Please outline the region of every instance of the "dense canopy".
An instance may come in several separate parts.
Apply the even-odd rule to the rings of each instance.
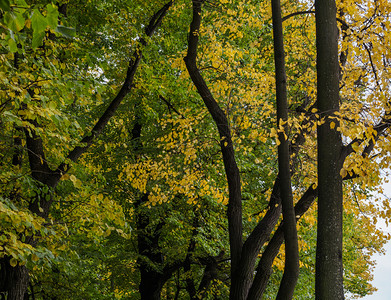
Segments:
[[[373,254],[381,252],[389,237],[375,226],[379,218],[390,221],[391,207],[388,198],[379,197],[390,164],[391,34],[391,3],[387,0],[326,1],[337,27],[330,31],[322,23],[322,9],[311,1],[223,0],[177,0],[173,1],[107,0],[0,0],[0,294],[13,299],[198,299],[313,299],[315,294],[315,269],[319,276],[320,242],[329,243],[320,229],[338,226],[338,218],[324,222],[320,212],[333,212],[320,204],[336,196],[341,202],[342,254],[330,249],[341,262],[341,287],[347,299],[365,296],[377,290],[371,284],[374,265]],[[324,166],[335,166],[333,176],[341,185],[341,196],[323,181]],[[322,67],[322,60],[334,66],[332,74]],[[334,95],[331,91],[328,79],[334,82]],[[334,106],[322,106],[325,100],[332,102]],[[317,222],[319,192],[320,218]],[[334,49],[334,58],[325,53]]]

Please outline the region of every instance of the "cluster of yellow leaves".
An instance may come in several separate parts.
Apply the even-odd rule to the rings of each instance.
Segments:
[[[24,265],[29,259],[35,262],[40,259],[37,254],[42,258],[42,254],[34,247],[28,243],[28,239],[33,237],[35,235],[44,236],[50,231],[45,228],[43,224],[45,220],[39,217],[33,215],[27,211],[19,210],[15,206],[10,207],[4,199],[0,197],[0,222],[2,230],[2,233],[0,237],[0,258],[6,256],[11,256],[10,264],[15,267],[17,263]],[[22,235],[26,238],[23,240],[19,239]]]

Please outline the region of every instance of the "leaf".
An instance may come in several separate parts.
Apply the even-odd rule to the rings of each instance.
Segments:
[[[4,15],[4,21],[8,28],[13,31],[16,32],[20,31],[24,28],[25,20],[22,14],[20,13],[10,12],[6,12]]]
[[[34,263],[35,262],[39,260],[39,257],[34,253],[33,255],[32,253],[31,259]]]
[[[82,185],[81,181],[74,176],[75,175],[70,175],[69,179],[71,180],[73,184],[76,188],[80,188]]]
[[[74,185],[76,185],[77,178],[73,175],[70,175],[69,179],[71,180]]]
[[[42,43],[42,42],[45,36],[45,32],[47,25],[48,25],[45,17],[40,13],[38,9],[34,9],[32,18],[31,18],[33,33],[32,47],[35,49],[43,44]]]
[[[68,38],[72,38],[76,36],[76,30],[75,28],[67,27],[60,25],[59,24],[55,30],[57,32]]]
[[[46,8],[47,12],[46,19],[48,24],[50,28],[55,29],[57,28],[58,24],[58,18],[59,14],[58,10],[56,6],[52,4],[48,4]]]
[[[9,11],[10,9],[10,4],[9,0],[0,0],[0,8],[5,11]]]
[[[33,31],[39,33],[39,32],[43,32],[45,31],[48,24],[46,19],[41,13],[38,9],[34,9],[33,14],[31,18],[32,23],[32,27]]]
[[[8,40],[8,44],[10,51],[14,53],[17,52],[18,49],[17,46],[16,42],[11,38]]]
[[[11,258],[9,264],[10,262],[10,264],[12,267],[16,267],[17,263],[18,263],[16,259],[15,258]]]
[[[335,122],[330,122],[330,129],[334,129],[335,127]]]
[[[340,174],[343,179],[347,174],[347,170],[344,168],[343,168],[340,170]]]

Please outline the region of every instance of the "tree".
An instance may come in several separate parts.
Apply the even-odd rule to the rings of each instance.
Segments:
[[[121,88],[89,133],[66,155],[65,159],[54,168],[50,166],[45,154],[44,141],[38,132],[42,125],[31,112],[26,114],[21,123],[21,127],[24,132],[28,151],[29,165],[32,179],[37,185],[37,192],[27,202],[29,211],[46,220],[49,216],[53,200],[53,192],[62,177],[69,170],[71,162],[75,162],[85,152],[107,124],[116,111],[120,103],[131,90],[136,70],[140,62],[142,50],[140,46],[146,46],[145,38],[140,38],[140,45],[134,52],[129,61],[125,79]],[[8,293],[8,299],[22,299],[27,288],[28,278],[28,272],[25,266],[18,265],[13,256],[7,255],[2,258],[1,264],[3,269],[1,281],[5,283],[0,291]],[[49,8],[53,11],[54,7],[48,5],[47,17],[45,19],[36,7],[33,11],[32,22],[33,35],[32,42],[33,49],[43,43],[46,28],[50,19]],[[8,2],[1,8],[5,11],[4,20],[12,19],[5,24],[10,26],[10,30],[22,31],[24,21],[23,16],[11,11],[14,5],[18,11],[18,5],[22,5],[23,9],[27,7],[25,14],[30,9],[24,1],[17,3],[12,5]],[[169,2],[154,14],[145,30],[145,36],[150,37],[159,25],[172,2]],[[31,89],[28,84],[23,93],[28,99],[41,98],[39,89]],[[13,46],[11,37],[9,45],[11,52],[15,52],[14,57],[14,66],[16,70],[19,66],[18,48]],[[35,246],[37,237],[29,236],[27,244]],[[20,105],[22,109],[28,112],[30,108],[24,103]],[[53,39],[50,35],[46,38],[49,42]],[[56,23],[58,14],[53,18]],[[49,25],[53,28],[53,21]],[[45,53],[45,45],[42,49]],[[36,85],[31,82],[31,86]]]
[[[100,299],[153,297],[183,299],[240,297],[244,299],[275,298],[285,270],[284,232],[281,220],[282,198],[288,205],[282,189],[291,183],[295,212],[290,207],[290,229],[294,229],[297,220],[300,274],[293,297],[307,299],[314,294],[315,239],[317,183],[316,128],[324,121],[316,109],[315,21],[313,9],[307,3],[283,2],[281,6],[284,37],[287,97],[287,124],[277,121],[273,51],[272,18],[269,1],[193,1],[174,1],[154,37],[148,37],[145,31],[151,16],[161,16],[159,1],[72,1],[58,7],[60,24],[73,32],[75,39],[55,33],[57,24],[41,19],[55,15],[56,7],[38,1],[23,9],[10,6],[15,12],[2,19],[5,38],[2,42],[1,89],[1,101],[2,151],[1,181],[2,185],[1,220],[5,233],[0,256],[11,257],[13,265],[26,263],[30,276],[29,294],[37,298],[87,298]],[[344,1],[338,5],[338,25],[341,31],[340,48],[341,109],[329,118],[331,127],[338,130],[344,138],[340,156],[341,175],[344,179],[344,279],[346,289],[356,295],[370,293],[370,255],[381,249],[386,237],[376,230],[370,219],[379,215],[379,208],[365,201],[369,189],[375,189],[379,181],[379,162],[387,164],[388,119],[380,88],[384,91],[388,75],[383,58],[373,45],[387,45],[388,37],[380,29],[388,8],[371,2],[358,9],[360,3]],[[131,88],[98,137],[89,134],[108,104],[104,99],[114,99],[123,86],[125,74],[118,71],[129,68],[129,48],[136,49],[134,58],[140,57]],[[52,191],[32,179],[28,155],[40,139],[45,160],[34,160],[55,170],[64,163],[70,166]],[[28,200],[39,198],[52,203],[44,219],[30,213]],[[279,172],[277,166],[278,143],[289,150],[289,164]],[[84,153],[73,163],[66,159],[74,149]],[[23,238],[34,235],[36,244],[32,246]],[[35,9],[39,11],[31,22],[35,25],[29,28],[29,18]],[[291,293],[295,284],[292,279],[287,293]],[[21,14],[27,27],[21,28]],[[352,229],[362,227],[358,232],[352,235]],[[40,19],[46,26],[35,26]],[[33,38],[36,27],[40,33]],[[373,111],[371,105],[382,109]]]
[[[277,125],[280,130],[278,138],[279,143],[278,148],[279,179],[283,220],[283,226],[285,245],[285,262],[284,275],[277,295],[277,299],[292,299],[294,291],[299,273],[299,257],[298,242],[296,226],[296,216],[293,204],[290,161],[288,136],[289,132],[288,121],[288,105],[286,85],[285,58],[284,51],[281,6],[279,1],[272,1],[273,34],[275,62],[276,85],[277,121]],[[279,128],[281,126],[283,130]]]
[[[229,198],[228,211],[231,257],[231,270],[232,284],[230,294],[230,299],[246,299],[250,289],[254,289],[249,295],[260,295],[261,284],[262,280],[253,280],[252,277],[255,261],[261,246],[265,242],[261,237],[264,230],[270,234],[267,230],[268,226],[274,226],[273,215],[279,215],[279,212],[274,212],[267,214],[264,218],[255,228],[244,243],[242,241],[242,215],[241,208],[240,179],[233,149],[231,133],[229,129],[229,124],[223,112],[212,95],[205,81],[202,77],[196,65],[197,49],[200,34],[201,12],[201,7],[204,1],[193,1],[193,20],[190,27],[188,52],[185,59],[188,70],[193,82],[215,122],[219,131],[221,147],[226,173],[228,186],[230,191]],[[341,162],[340,152],[342,152],[342,161],[346,159],[344,151],[338,145],[336,150],[331,153],[335,156],[329,160],[326,159],[327,163],[333,161],[334,173],[330,175],[333,180],[340,177],[339,172],[341,165],[337,164]],[[332,85],[338,96],[338,82],[339,76],[334,67],[332,76],[328,75],[337,85]],[[339,205],[332,205],[335,209],[339,208],[338,220],[340,220],[338,230],[342,229],[342,207],[339,201]],[[273,193],[275,198],[280,197],[280,180],[278,176]],[[333,65],[338,65],[334,42]],[[328,88],[326,89],[318,85],[322,93],[328,92]],[[339,134],[336,130],[331,130],[338,139]],[[341,201],[342,197],[341,192],[335,197]],[[323,153],[321,149],[319,159],[323,158]],[[341,255],[342,251],[336,251],[332,252]],[[328,127],[334,127],[329,120]],[[337,191],[342,189],[335,185]],[[310,195],[311,193],[312,186],[308,191]],[[323,172],[323,167],[320,167],[320,172]],[[343,240],[339,238],[339,244]],[[322,182],[323,188],[326,185]],[[341,284],[342,279],[338,280]],[[280,202],[277,202],[277,208]],[[334,175],[336,170],[337,176]],[[341,264],[339,268],[341,271]]]
[[[317,102],[318,110],[324,121],[318,128],[318,223],[317,246],[316,275],[316,299],[344,299],[343,280],[342,248],[343,208],[342,184],[340,155],[342,147],[342,141],[340,133],[331,124],[332,120],[328,117],[339,110],[339,76],[338,41],[338,31],[336,17],[336,7],[334,1],[315,1],[317,48]]]

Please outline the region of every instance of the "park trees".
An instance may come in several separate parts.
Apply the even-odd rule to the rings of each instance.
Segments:
[[[336,6],[334,1],[316,1],[315,5],[316,23],[317,73],[317,105],[319,113],[325,121],[317,129],[318,151],[318,221],[317,244],[316,273],[316,299],[344,299],[342,251],[343,210],[342,177],[340,173],[342,166],[340,162],[340,155],[342,148],[342,141],[341,134],[336,129],[339,122],[332,129],[330,116],[339,111],[340,104],[339,91],[339,77],[340,69],[338,55],[338,32],[336,16]]]
[[[223,1],[177,1],[164,6],[158,1],[100,1],[59,3],[57,7],[38,2],[26,4],[26,11],[39,10],[32,24],[56,15],[62,28],[47,20],[44,26],[28,26],[28,12],[21,27],[19,2],[4,1],[4,31],[2,78],[2,122],[4,129],[2,177],[2,214],[5,225],[2,256],[5,265],[17,268],[27,262],[32,284],[28,291],[37,297],[92,298],[206,298],[258,299],[263,295],[275,298],[284,268],[284,252],[279,251],[284,239],[283,226],[280,222],[283,181],[290,177],[298,229],[301,271],[295,296],[305,298],[313,294],[313,283],[315,210],[313,203],[317,196],[316,127],[324,122],[324,115],[316,110],[315,24],[312,7],[306,3],[283,2],[281,7],[286,57],[288,119],[278,123],[275,105],[273,43],[270,1]],[[384,2],[345,2],[338,3],[340,86],[341,109],[328,120],[328,127],[344,136],[340,154],[341,176],[345,178],[345,248],[345,284],[350,292],[363,296],[370,291],[368,260],[372,251],[379,251],[385,238],[360,211],[375,218],[379,213],[378,208],[363,200],[368,190],[379,183],[378,169],[388,164],[388,35],[380,28],[387,26],[389,6]],[[284,179],[277,169],[277,144],[289,149],[290,163]],[[103,99],[115,99],[122,103],[110,119],[100,117],[111,101]],[[70,33],[74,27],[77,33],[74,38],[59,35],[66,27]],[[355,240],[352,231],[360,222],[362,229]],[[153,38],[148,35],[153,25],[161,25]],[[34,235],[26,229],[36,232],[32,246],[23,238]],[[34,29],[43,27],[45,34],[34,38]],[[54,181],[56,186],[49,185],[42,176]],[[94,134],[104,127],[98,140]],[[15,32],[28,38],[15,38]],[[126,58],[135,49],[133,59]],[[60,165],[64,174],[56,173]]]

